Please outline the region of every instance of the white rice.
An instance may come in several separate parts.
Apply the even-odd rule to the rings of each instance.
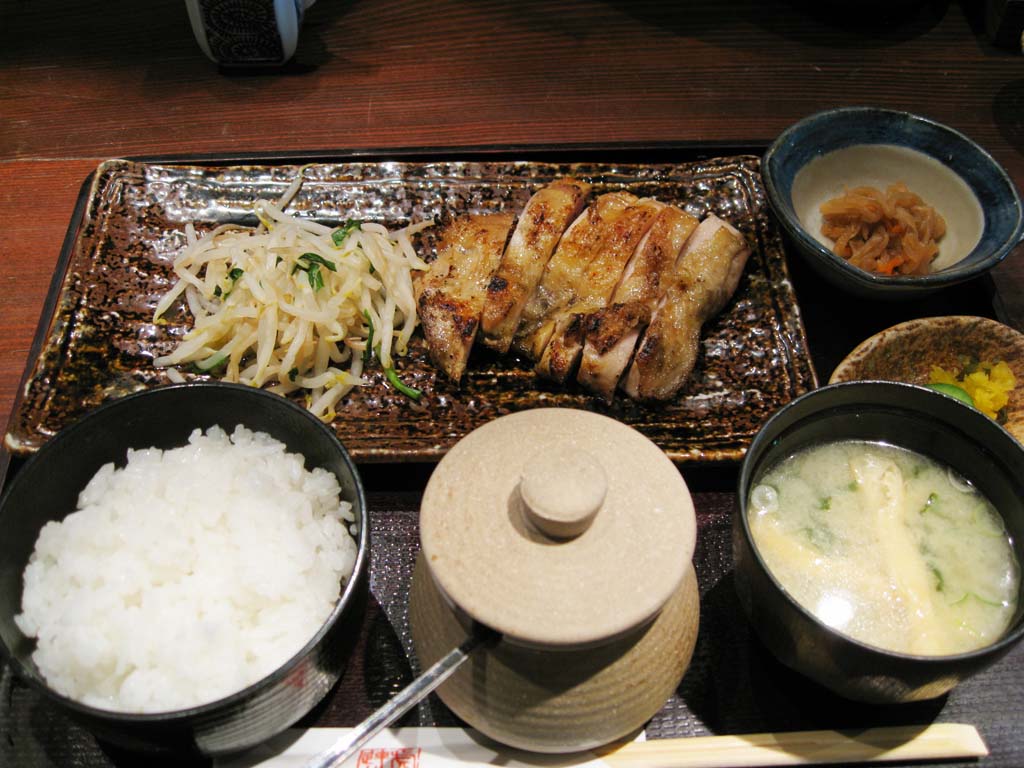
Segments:
[[[230,437],[220,428],[193,432],[187,446],[165,451],[154,449],[129,451],[127,467],[103,466],[80,495],[78,511],[43,527],[24,575],[23,613],[14,619],[25,634],[38,640],[32,657],[52,688],[78,701],[108,710],[139,712],[170,711],[202,704],[236,692],[272,672],[310,640],[330,614],[353,567],[357,548],[348,530],[354,518],[333,474],[323,469],[305,470],[301,455],[287,453],[284,445],[267,435],[238,426]]]

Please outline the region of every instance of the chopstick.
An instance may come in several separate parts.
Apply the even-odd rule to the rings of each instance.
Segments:
[[[904,726],[871,728],[857,731],[822,730],[782,733],[765,733],[736,736],[716,736],[650,740],[645,742],[631,742],[609,752],[600,754],[600,758],[611,768],[738,768],[754,766],[778,766],[865,762],[875,762],[982,757],[989,752],[975,727],[969,725],[941,723],[924,726]]]

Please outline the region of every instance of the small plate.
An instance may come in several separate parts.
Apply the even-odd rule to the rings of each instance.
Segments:
[[[963,356],[993,362],[1003,361],[1011,368],[1018,383],[1006,406],[1007,420],[1003,426],[1020,441],[1024,443],[1024,335],[1001,323],[987,318],[970,316],[945,316],[911,320],[891,327],[869,338],[856,347],[834,370],[829,383],[859,380],[883,380],[928,385],[932,365],[951,370],[960,370]]]
[[[791,286],[780,239],[766,203],[758,158],[744,155],[686,162],[647,164],[601,162],[475,161],[354,161],[232,164],[107,161],[98,168],[87,191],[82,219],[72,222],[66,250],[61,259],[37,343],[40,354],[30,361],[5,441],[12,453],[29,454],[85,411],[110,398],[169,383],[166,371],[152,367],[153,357],[168,353],[190,324],[185,312],[168,312],[166,325],[153,324],[155,302],[173,285],[172,261],[185,244],[185,225],[191,221],[202,232],[224,222],[257,223],[251,207],[256,199],[278,199],[302,168],[305,183],[288,210],[330,224],[349,218],[377,221],[392,227],[441,215],[521,209],[532,192],[558,176],[571,175],[593,180],[596,195],[616,188],[678,204],[699,217],[713,212],[738,226],[754,249],[736,294],[724,312],[704,327],[702,353],[693,377],[674,401],[646,406],[621,397],[608,407],[576,386],[559,388],[539,380],[526,362],[474,349],[461,389],[440,376],[428,360],[421,335],[416,333],[408,355],[396,361],[401,378],[425,393],[415,404],[390,387],[383,376],[371,371],[371,385],[358,388],[338,405],[333,427],[353,458],[360,462],[435,461],[471,430],[503,414],[544,405],[601,411],[636,428],[679,462],[727,462],[739,460],[759,428],[776,409],[817,385],[801,318]]]

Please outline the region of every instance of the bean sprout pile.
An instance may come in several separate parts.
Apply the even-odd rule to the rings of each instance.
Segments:
[[[401,383],[394,369],[394,357],[404,355],[417,320],[411,272],[428,268],[413,247],[411,237],[433,222],[422,222],[392,231],[377,223],[349,220],[335,228],[284,212],[302,182],[298,179],[278,202],[257,201],[253,209],[261,223],[255,229],[226,223],[199,237],[191,224],[186,225],[186,246],[173,262],[177,283],[161,298],[154,312],[157,324],[183,294],[195,323],[172,352],[155,360],[175,382],[185,379],[172,367],[190,363],[197,372],[217,375],[224,381],[243,383],[284,394],[305,389],[307,409],[326,422],[334,419],[337,402],[356,386],[367,383],[362,373],[375,354],[393,386],[413,398],[420,392]]]

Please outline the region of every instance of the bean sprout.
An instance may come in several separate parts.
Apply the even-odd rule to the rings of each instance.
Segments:
[[[377,223],[349,221],[336,228],[288,214],[284,208],[301,185],[301,176],[277,203],[259,199],[253,207],[261,225],[252,228],[223,224],[200,238],[191,224],[186,226],[186,246],[172,266],[178,282],[160,299],[155,311],[156,323],[183,296],[195,323],[172,352],[155,360],[159,368],[192,364],[198,372],[215,374],[225,381],[240,382],[284,394],[304,389],[309,410],[326,422],[336,417],[335,406],[353,387],[367,383],[363,377],[366,347],[370,342],[385,371],[393,371],[394,357],[404,355],[417,322],[411,271],[428,268],[412,246],[412,237],[433,222],[422,222],[392,231]]]

